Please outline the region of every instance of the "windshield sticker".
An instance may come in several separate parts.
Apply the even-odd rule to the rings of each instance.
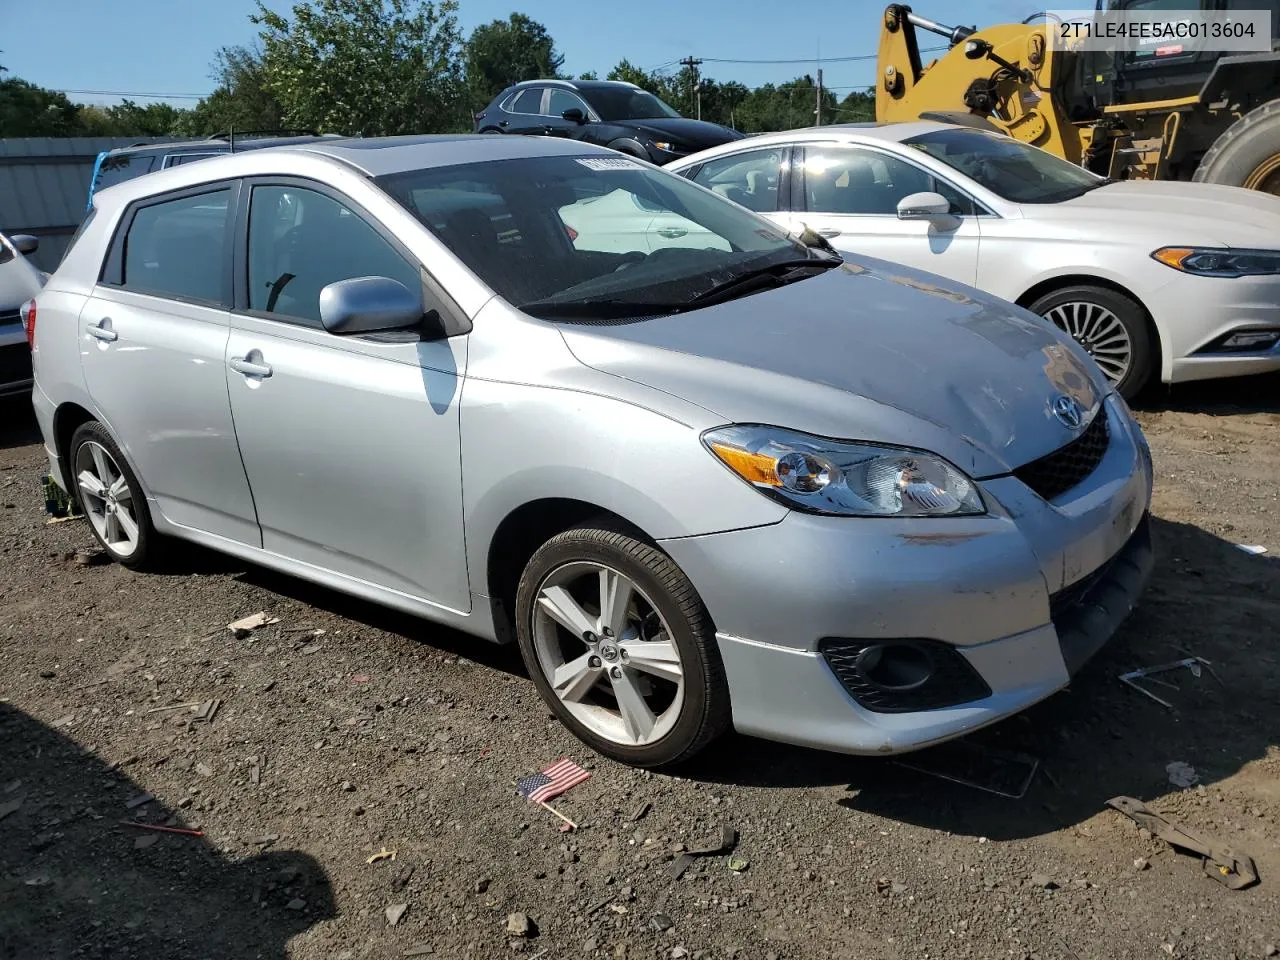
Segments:
[[[577,158],[576,162],[592,170],[601,172],[615,170],[633,170],[642,169],[641,165],[634,160],[623,158]]]

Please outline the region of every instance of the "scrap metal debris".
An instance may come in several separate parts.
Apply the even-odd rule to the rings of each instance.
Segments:
[[[736,829],[730,826],[721,825],[719,837],[689,849],[688,854],[693,857],[710,856],[732,852],[737,845],[738,837]]]
[[[202,830],[195,829],[171,827],[134,821],[120,820],[118,824],[141,829],[162,832],[194,837],[204,837]]]
[[[1198,782],[1199,776],[1194,767],[1182,761],[1174,761],[1166,765],[1166,771],[1169,781],[1172,785],[1181,789],[1189,788]]]
[[[1236,544],[1235,547],[1243,552],[1253,555],[1263,555],[1268,553],[1268,548],[1260,545],[1256,545]]]
[[[669,875],[675,880],[679,880],[694,862],[694,858],[688,853],[682,853],[677,858],[667,865],[666,869]]]
[[[1166,681],[1155,679],[1153,675],[1186,668],[1197,680],[1202,674],[1202,667],[1207,669],[1221,685],[1225,686],[1209,661],[1201,657],[1193,656],[1181,660],[1149,667],[1141,668],[1119,675],[1118,679],[1130,687],[1169,709],[1174,709],[1172,704],[1156,695],[1141,685],[1137,681],[1141,680],[1179,690],[1177,685]]]
[[[248,637],[256,630],[268,625],[279,623],[279,618],[269,616],[264,612],[259,612],[228,624],[227,629],[231,630],[237,639],[243,639]]]
[[[892,761],[898,766],[941,779],[1014,800],[1021,800],[1028,791],[1040,764],[1039,758],[1018,752],[1004,750],[965,739],[959,739]]]
[[[1253,859],[1244,853],[1235,851],[1216,840],[1198,835],[1152,811],[1137,799],[1125,796],[1117,796],[1108,801],[1108,805],[1127,816],[1140,826],[1175,847],[1199,855],[1202,859],[1203,869],[1208,876],[1233,890],[1240,890],[1257,884],[1260,879]]]

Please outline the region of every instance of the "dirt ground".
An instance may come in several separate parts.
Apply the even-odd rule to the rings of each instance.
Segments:
[[[1067,692],[981,735],[982,742],[1036,756],[1042,765],[1022,800],[1007,799],[874,760],[841,757],[730,737],[678,778],[637,772],[594,757],[548,716],[514,653],[261,570],[194,550],[167,576],[72,560],[92,539],[83,521],[48,525],[36,482],[43,466],[32,419],[21,402],[3,408],[0,467],[0,958],[491,958],[1025,958],[1243,958],[1275,955],[1280,937],[1280,559],[1246,555],[1233,544],[1263,544],[1280,556],[1280,380],[1184,387],[1140,412],[1155,453],[1158,572],[1142,607]],[[1234,893],[1104,804],[1121,793],[1255,858],[1262,883]],[[567,754],[594,774],[556,804],[582,826],[572,835],[514,793],[513,780]],[[1219,677],[1170,675],[1180,689],[1152,685],[1171,710],[1121,685],[1118,673],[1195,654],[1210,660]],[[678,849],[718,837],[723,824],[740,832],[737,872],[724,856],[699,857],[679,881],[667,869]],[[225,624],[261,610],[280,620],[238,640]],[[1174,787],[1165,766],[1176,761],[1194,766],[1198,785]],[[172,705],[221,700],[211,724]],[[200,828],[203,838],[145,830],[128,821]]]

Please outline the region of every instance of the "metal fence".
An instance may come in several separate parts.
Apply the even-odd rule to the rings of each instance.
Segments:
[[[102,151],[137,143],[163,142],[174,138],[136,138],[26,138],[0,139],[0,230],[8,234],[29,234],[40,238],[40,248],[30,259],[40,268],[50,272],[56,268],[71,237],[86,212],[89,186],[96,157]]]

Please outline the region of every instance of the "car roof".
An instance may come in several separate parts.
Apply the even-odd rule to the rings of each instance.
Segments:
[[[535,86],[555,86],[584,91],[608,89],[617,89],[640,90],[644,89],[634,84],[626,81],[592,80],[571,80],[555,78],[551,79],[523,81],[514,84],[510,89],[517,89]]]
[[[954,125],[927,120],[890,123],[867,122],[824,125],[756,135],[710,148],[669,164],[672,169],[683,169],[711,157],[766,146],[829,140],[848,140],[852,142],[901,142],[922,134],[958,128]]]
[[[594,156],[619,157],[616,151],[565,138],[526,136],[467,135],[417,135],[373,138],[344,138],[320,139],[217,156],[194,164],[185,164],[121,182],[94,194],[95,204],[105,197],[111,206],[219,180],[264,175],[288,175],[296,172],[292,167],[307,164],[313,170],[315,159],[323,159],[371,178],[409,171],[489,161],[558,156],[571,157]],[[291,165],[291,158],[303,163]]]

